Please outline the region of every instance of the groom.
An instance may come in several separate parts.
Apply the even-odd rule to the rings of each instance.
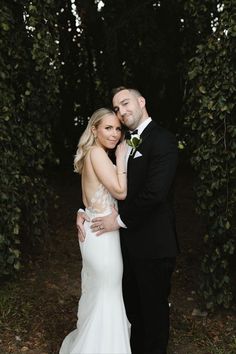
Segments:
[[[175,228],[175,219],[172,202],[173,185],[177,164],[177,145],[174,135],[159,126],[150,118],[146,109],[145,99],[137,90],[124,87],[120,87],[113,90],[113,107],[119,119],[130,131],[138,134],[135,147],[129,155],[127,168],[128,178],[128,191],[127,198],[119,203],[119,216],[115,210],[108,216],[93,219],[93,228],[97,235],[120,228],[122,253],[124,265],[123,282],[123,294],[127,315],[131,324],[131,344],[132,354],[166,354],[169,335],[169,308],[168,297],[170,293],[171,278],[175,265],[175,258],[178,252],[178,246]],[[84,219],[78,213],[77,222],[81,239]]]

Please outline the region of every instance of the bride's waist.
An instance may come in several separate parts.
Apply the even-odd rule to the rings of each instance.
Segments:
[[[109,215],[111,212],[111,208],[108,208],[104,210],[94,209],[87,207],[85,209],[86,214],[88,215],[90,219],[93,218],[101,216]]]

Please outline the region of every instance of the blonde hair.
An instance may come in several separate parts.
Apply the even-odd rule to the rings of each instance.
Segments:
[[[110,114],[115,115],[115,114],[111,109],[105,108],[100,108],[94,112],[89,120],[88,124],[85,130],[81,136],[78,145],[76,153],[74,160],[74,171],[81,174],[82,172],[83,167],[84,163],[84,159],[91,146],[93,146],[95,142],[95,138],[92,129],[93,125],[96,129],[98,127],[102,120],[105,115]]]

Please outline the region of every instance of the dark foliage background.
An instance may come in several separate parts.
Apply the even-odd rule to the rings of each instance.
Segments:
[[[235,253],[235,207],[236,193],[235,174],[236,137],[235,118],[235,70],[236,0],[208,0],[204,2],[197,0],[184,1],[180,0],[141,1],[135,0],[104,1],[68,0],[2,0],[0,11],[0,96],[1,190],[0,272],[2,276],[8,276],[18,270],[23,259],[47,235],[48,221],[48,205],[54,201],[47,179],[47,173],[58,165],[71,168],[74,153],[78,139],[94,109],[110,104],[109,93],[112,87],[123,84],[137,87],[147,99],[148,110],[154,119],[176,133],[179,142],[181,161],[190,162],[195,172],[196,209],[201,214],[206,226],[206,235],[199,235],[207,245],[202,260],[201,294],[209,309],[217,305],[229,307],[233,299],[231,270],[232,258]]]

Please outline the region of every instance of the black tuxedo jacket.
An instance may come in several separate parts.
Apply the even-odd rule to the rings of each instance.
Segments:
[[[135,154],[129,157],[128,164],[128,193],[126,199],[119,202],[119,212],[121,219],[126,225],[127,229],[121,228],[121,245],[125,244],[126,247],[133,256],[139,258],[154,258],[175,257],[178,251],[178,245],[175,226],[175,217],[173,207],[173,184],[175,176],[178,158],[177,145],[175,136],[163,128],[159,127],[155,122],[151,121],[141,134],[142,142],[136,150],[143,156],[135,157]]]

